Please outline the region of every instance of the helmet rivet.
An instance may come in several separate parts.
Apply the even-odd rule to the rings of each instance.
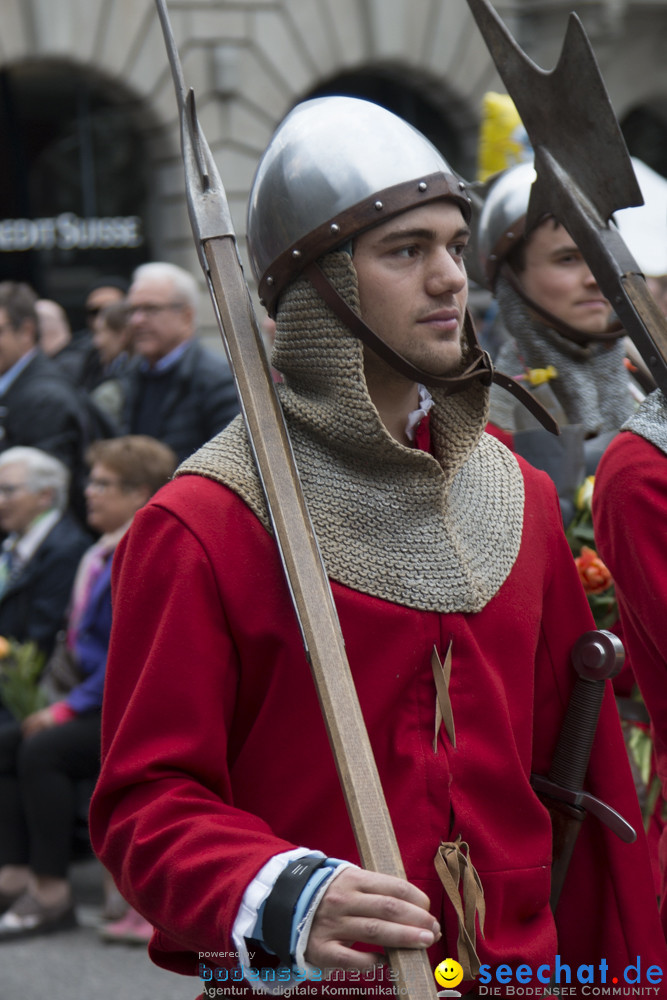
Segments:
[[[384,207],[382,202],[380,201],[376,201],[374,206],[377,211],[381,211]]]
[[[330,227],[331,233],[336,234],[340,232],[340,227],[337,223],[332,223]]]
[[[274,279],[272,276],[268,276],[266,280],[267,285],[272,286],[274,283]]]
[[[292,256],[293,258],[298,260],[301,256],[301,251],[297,249],[296,249],[292,251]]]
[[[427,190],[428,185],[425,181],[421,181],[418,186],[419,191],[423,192]]]
[[[513,239],[514,237],[514,233],[511,231],[507,231],[506,233],[506,237],[509,239]]]
[[[459,188],[461,191],[465,190],[466,185],[465,184],[464,182],[459,182]]]

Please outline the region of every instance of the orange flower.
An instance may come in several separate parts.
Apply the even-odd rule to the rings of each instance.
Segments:
[[[0,636],[0,659],[4,659],[10,654],[11,650],[11,646],[8,640],[4,636]]]
[[[586,546],[582,546],[580,557],[574,558],[585,592],[589,594],[598,594],[606,590],[613,582],[611,573],[593,549]]]

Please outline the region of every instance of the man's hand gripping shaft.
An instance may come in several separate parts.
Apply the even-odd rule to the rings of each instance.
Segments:
[[[368,969],[387,960],[380,949],[389,948],[426,949],[441,937],[439,924],[428,911],[429,899],[423,892],[403,879],[351,867],[342,872],[331,883],[318,906],[313,922],[305,954],[308,962],[318,968]],[[355,941],[376,947],[378,951],[364,952],[353,949]]]

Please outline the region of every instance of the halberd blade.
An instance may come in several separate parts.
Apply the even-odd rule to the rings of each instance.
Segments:
[[[571,13],[558,63],[552,71],[545,71],[534,63],[520,48],[488,0],[468,0],[468,4],[488,47],[500,75],[516,107],[537,154],[539,147],[545,146],[604,224],[616,210],[643,204],[643,198],[632,167],[629,155],[594,54],[581,22],[576,14]],[[538,184],[529,214],[529,224],[541,216],[545,192],[541,198]]]
[[[633,340],[658,387],[667,395],[667,321],[650,293],[639,268],[615,227],[608,223],[614,211],[643,204],[643,200],[624,141],[593,52],[577,15],[571,15],[559,61],[553,71],[545,72],[523,53],[487,0],[468,0],[469,6],[533,145],[538,180],[532,186],[526,225],[529,230],[549,213],[563,225],[579,248],[605,296],[609,300],[629,337]]]

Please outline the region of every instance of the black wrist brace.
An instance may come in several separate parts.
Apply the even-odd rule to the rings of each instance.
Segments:
[[[301,892],[314,872],[325,864],[326,858],[312,855],[308,855],[289,863],[278,877],[265,903],[262,921],[262,937],[265,945],[278,956],[283,965],[292,965],[290,945],[294,911]]]

